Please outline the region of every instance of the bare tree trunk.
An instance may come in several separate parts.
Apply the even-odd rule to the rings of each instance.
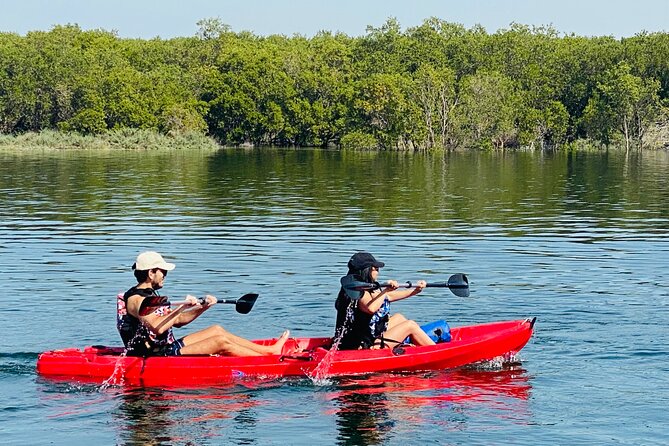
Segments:
[[[435,136],[434,134],[432,112],[433,113],[432,107],[431,92],[429,86],[427,86],[421,89],[421,100],[423,108],[424,114],[425,123],[428,133],[428,140],[426,145],[429,149],[434,146]]]
[[[626,116],[623,119],[623,127],[625,139],[626,147],[626,153],[629,153],[629,139],[630,139],[629,135],[629,131],[628,120]]]
[[[454,98],[452,103],[450,105],[449,102],[448,97],[446,89],[448,87],[443,87],[440,92],[440,99],[441,101],[439,113],[440,112],[441,135],[440,135],[442,147],[445,148],[446,146],[446,142],[450,133],[450,117],[453,110],[456,106],[458,102],[458,100]]]
[[[644,128],[640,114],[638,112],[635,114],[635,118],[637,130],[637,134],[639,150],[643,150],[643,140],[645,133],[646,128]]]

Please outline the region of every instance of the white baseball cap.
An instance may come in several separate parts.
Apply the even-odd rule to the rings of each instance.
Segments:
[[[154,251],[147,251],[139,254],[136,259],[136,262],[134,263],[132,268],[138,270],[148,270],[156,268],[163,269],[169,271],[173,270],[175,268],[175,264],[166,262],[160,254]]]

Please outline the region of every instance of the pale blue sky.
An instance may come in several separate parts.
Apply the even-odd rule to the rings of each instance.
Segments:
[[[22,35],[31,30],[48,30],[57,24],[75,23],[84,29],[116,30],[121,37],[151,38],[158,36],[164,38],[195,35],[198,29],[196,22],[204,18],[218,17],[235,31],[251,31],[258,35],[281,34],[289,35],[300,34],[310,37],[321,30],[340,31],[352,36],[364,35],[367,25],[379,27],[390,17],[395,17],[404,29],[418,25],[431,16],[470,27],[478,23],[492,33],[514,22],[529,25],[551,25],[561,33],[574,33],[585,36],[604,35],[627,37],[642,31],[669,31],[669,0],[417,0],[203,0],[0,0],[0,32],[14,32]]]

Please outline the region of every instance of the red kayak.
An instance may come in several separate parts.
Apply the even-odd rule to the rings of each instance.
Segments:
[[[298,338],[287,341],[282,355],[246,357],[209,356],[149,357],[148,358],[123,356],[123,348],[95,346],[79,349],[72,348],[45,352],[39,355],[37,362],[37,372],[44,377],[102,384],[155,386],[224,384],[244,377],[261,378],[301,377],[319,378],[385,372],[405,372],[438,370],[458,367],[516,353],[522,349],[531,337],[535,319],[526,319],[450,328],[450,341],[422,347],[410,346],[372,350],[357,350],[341,351],[329,350],[333,338]],[[275,339],[254,341],[263,344],[273,344]]]

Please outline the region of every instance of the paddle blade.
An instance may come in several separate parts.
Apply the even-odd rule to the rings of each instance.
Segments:
[[[341,285],[345,292],[348,297],[353,300],[357,300],[361,298],[364,291],[375,289],[375,285],[357,280],[354,275],[348,275],[341,278],[340,281]]]
[[[243,314],[248,314],[253,307],[259,295],[255,293],[248,293],[239,298],[235,303],[235,307],[237,312]]]
[[[460,274],[455,274],[449,277],[447,284],[452,293],[459,297],[467,297],[470,295],[469,286],[469,282],[467,276],[464,274],[458,273]]]

